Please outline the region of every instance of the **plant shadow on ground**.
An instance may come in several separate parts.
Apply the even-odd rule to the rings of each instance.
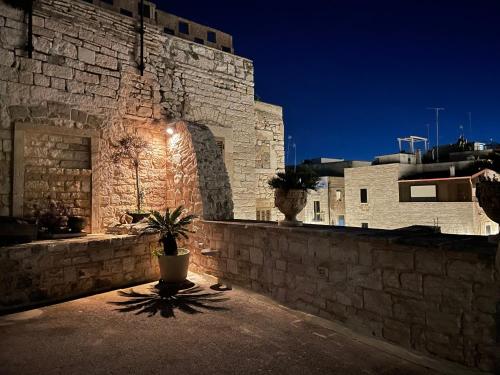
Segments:
[[[128,299],[123,301],[109,302],[111,304],[118,306],[117,311],[124,313],[131,312],[135,312],[135,315],[146,314],[149,318],[158,314],[165,318],[175,318],[175,311],[178,310],[191,315],[202,313],[206,310],[211,311],[227,311],[228,308],[221,306],[216,306],[216,304],[229,300],[229,298],[222,297],[223,292],[213,293],[205,293],[203,288],[193,283],[189,282],[181,285],[177,284],[164,284],[160,283],[151,287],[149,293],[143,293],[137,292],[132,289],[128,291],[118,291],[118,295]]]

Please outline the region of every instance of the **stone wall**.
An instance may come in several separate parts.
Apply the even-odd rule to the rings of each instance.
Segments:
[[[157,236],[124,236],[94,235],[83,238],[61,241],[42,241],[9,247],[0,247],[0,310],[28,304],[74,297],[87,293],[91,293],[159,279],[158,261],[151,255],[151,250],[157,246]]]
[[[96,178],[105,183],[99,204],[101,211],[99,227],[105,226],[126,210],[134,208],[133,184],[123,184],[130,172],[112,167],[104,162],[110,143],[124,133],[152,133],[148,137],[155,144],[153,161],[146,161],[146,170],[151,166],[160,169],[162,163],[155,151],[165,147],[166,140],[158,134],[167,124],[181,120],[207,126],[215,136],[224,138],[226,146],[225,163],[231,186],[234,216],[238,218],[254,218],[256,194],[255,149],[256,140],[253,71],[252,61],[168,35],[154,25],[146,24],[145,43],[145,74],[141,77],[138,67],[138,36],[135,20],[79,1],[67,0],[43,0],[36,2],[33,21],[34,45],[33,59],[29,59],[25,50],[26,32],[23,13],[0,0],[0,215],[12,214],[12,189],[13,129],[17,119],[38,118],[37,125],[64,126],[72,129],[87,125],[98,131],[104,159],[98,161]],[[144,174],[143,178],[155,181],[146,200],[150,199],[149,208],[164,206],[157,198],[159,189],[166,186],[166,180],[159,174]],[[45,118],[50,118],[50,124],[46,124]]]
[[[313,226],[300,228],[285,228],[270,224],[253,224],[241,222],[201,222],[190,244],[194,254],[192,269],[206,272],[271,296],[288,305],[325,318],[339,321],[356,330],[394,343],[403,347],[488,371],[500,371],[500,340],[498,336],[500,307],[500,253],[495,263],[496,247],[480,237],[447,235],[398,231],[383,231]],[[219,251],[219,258],[203,257],[200,252],[204,247]]]
[[[167,198],[166,203],[167,207],[176,207],[180,205],[184,206],[186,210],[202,218],[216,220],[233,218],[233,203],[230,183],[221,152],[216,146],[214,136],[208,127],[202,125],[179,122],[176,126],[176,133],[169,138],[167,148]]]
[[[257,210],[262,212],[271,211],[270,219],[274,221],[281,217],[279,211],[274,206],[274,191],[268,187],[267,182],[278,171],[284,169],[284,134],[283,111],[281,107],[261,102],[256,102],[255,106],[256,126],[256,143],[255,147],[256,163],[256,171],[257,175],[256,180],[257,185],[256,190]],[[251,218],[256,219],[255,215]]]

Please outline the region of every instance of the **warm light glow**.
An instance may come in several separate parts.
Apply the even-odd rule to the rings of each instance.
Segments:
[[[172,127],[168,127],[166,130],[167,134],[169,135],[173,135],[174,133],[174,129]]]

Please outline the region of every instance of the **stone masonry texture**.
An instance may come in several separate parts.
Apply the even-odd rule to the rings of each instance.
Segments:
[[[138,134],[146,138],[150,146],[141,168],[141,179],[146,191],[145,205],[147,209],[165,209],[165,192],[168,187],[165,156],[168,139],[163,132],[167,125],[180,121],[208,128],[214,137],[223,138],[226,148],[224,162],[232,199],[226,203],[236,218],[255,218],[256,200],[262,193],[256,167],[269,173],[282,165],[283,130],[281,108],[274,106],[271,124],[263,126],[256,118],[258,110],[254,101],[254,67],[250,60],[164,34],[160,28],[147,23],[145,37],[145,73],[141,76],[138,67],[138,35],[134,20],[81,1],[71,0],[42,0],[35,3],[33,23],[34,45],[33,59],[29,59],[25,50],[26,38],[23,12],[0,1],[0,215],[11,215],[15,124],[28,122],[35,125],[99,131],[98,151],[92,173],[93,188],[100,187],[96,193],[99,210],[97,227],[102,230],[126,211],[135,208],[133,177],[129,165],[113,165],[109,159],[113,144],[126,133]],[[65,163],[77,167],[75,158],[86,158],[76,151]],[[51,152],[53,145],[49,143],[41,152]],[[213,148],[204,151],[214,154]]]
[[[477,237],[434,235],[412,240],[408,233],[330,227],[324,230],[320,227],[286,228],[268,224],[201,222],[190,244],[193,251],[192,268],[269,295],[287,305],[325,318],[339,321],[356,330],[391,342],[403,347],[492,372],[500,370],[499,314],[500,300],[500,260],[496,247]],[[200,254],[201,249],[218,250],[219,257],[207,257]]]

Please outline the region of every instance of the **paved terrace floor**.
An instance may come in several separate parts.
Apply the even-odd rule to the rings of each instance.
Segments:
[[[346,330],[338,330],[325,321],[283,307],[265,297],[238,288],[215,295],[203,295],[217,292],[209,288],[214,280],[191,273],[189,279],[196,284],[194,293],[180,292],[174,300],[159,302],[151,283],[132,288],[139,294],[124,296],[115,291],[0,317],[0,371],[1,375],[56,374],[286,374],[401,374],[408,375],[445,373],[427,368],[425,360],[417,356],[394,354],[379,342],[368,343]],[[125,303],[121,305],[111,304],[120,301]]]

